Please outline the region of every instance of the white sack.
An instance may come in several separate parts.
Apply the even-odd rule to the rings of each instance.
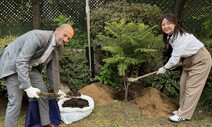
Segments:
[[[86,95],[82,95],[81,93],[81,96],[76,98],[80,98],[88,101],[88,105],[90,106],[82,108],[73,107],[75,108],[71,107],[62,107],[63,103],[66,102],[66,101],[72,99],[70,98],[65,98],[58,101],[58,105],[60,110],[61,119],[64,123],[69,124],[71,124],[73,122],[78,121],[89,115],[93,110],[94,108],[94,100],[90,97]]]

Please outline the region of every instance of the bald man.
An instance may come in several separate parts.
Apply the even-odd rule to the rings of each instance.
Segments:
[[[63,45],[69,42],[69,40],[74,36],[74,31],[72,27],[68,24],[63,24],[54,31],[36,30],[30,31],[17,38],[17,39],[6,46],[0,53],[0,78],[5,78],[8,95],[8,102],[6,112],[5,123],[5,127],[18,127],[18,117],[19,117],[24,91],[29,98],[38,98],[38,103],[40,114],[41,125],[44,127],[52,127],[57,126],[50,123],[48,98],[42,97],[38,97],[40,96],[36,93],[41,91],[46,92],[48,91],[44,83],[43,78],[41,71],[46,67],[49,86],[53,89],[55,93],[58,93],[62,96],[59,98],[63,98],[66,94],[60,90],[59,72],[58,65],[59,64],[58,57],[58,53]]]

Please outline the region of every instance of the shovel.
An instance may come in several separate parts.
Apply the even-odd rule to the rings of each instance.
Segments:
[[[153,75],[157,73],[159,71],[155,71],[150,73],[134,78],[131,77],[127,78],[128,83],[129,82],[135,82],[139,80],[140,79]],[[171,68],[169,69],[172,70],[173,70],[177,68],[182,66],[182,62],[181,62],[177,64]]]
[[[37,92],[38,95],[41,96],[52,98],[56,98],[61,96],[61,94],[54,93],[42,92]]]
[[[155,71],[150,73],[134,78],[130,77],[126,80],[130,82],[135,82],[139,80],[140,79],[153,75],[157,73],[159,71]]]
[[[131,83],[131,82],[135,82],[139,80],[140,79],[142,79],[155,74],[159,71],[153,71],[155,72],[151,72],[149,73],[135,78],[131,77],[127,78],[128,79],[124,82],[125,92],[125,101],[127,101],[128,92],[128,88]],[[170,69],[171,70],[175,69],[183,65],[181,64],[183,63],[179,63],[177,64]]]
[[[131,82],[135,82],[139,80],[140,79],[153,75],[157,73],[159,71],[155,71],[150,73],[134,78],[131,77],[127,78],[128,79],[124,82],[125,92],[125,100],[123,101],[127,101],[128,93],[128,88],[131,83]]]

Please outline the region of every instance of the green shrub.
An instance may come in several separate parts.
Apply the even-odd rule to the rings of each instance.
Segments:
[[[129,77],[138,76],[139,66],[140,64],[146,62],[146,58],[142,57],[145,56],[156,54],[156,50],[152,49],[152,46],[153,48],[156,42],[157,44],[160,39],[158,39],[152,32],[155,27],[147,27],[149,26],[142,24],[144,23],[138,24],[132,23],[126,23],[126,20],[122,20],[119,22],[106,23],[105,30],[105,35],[98,35],[97,38],[97,42],[102,43],[102,50],[106,51],[109,55],[103,60],[108,66],[109,67],[115,67],[113,66],[117,67],[112,69],[111,70],[118,70],[116,71],[115,71],[122,80],[126,77]],[[103,75],[99,75],[104,77],[106,77]],[[110,69],[106,68],[109,70],[110,71]],[[101,71],[100,74],[102,74]]]
[[[122,85],[120,80],[117,79],[120,79],[120,75],[119,77],[118,73],[115,73],[118,71],[115,71],[115,67],[106,63],[106,64],[103,65],[98,76],[97,74],[95,77],[96,81],[97,79],[100,83],[111,86],[115,88],[121,88]]]
[[[158,7],[155,5],[144,4],[138,3],[128,3],[124,0],[120,0],[116,1],[113,1],[108,3],[104,5],[101,4],[98,8],[98,5],[95,9],[91,10],[91,32],[94,36],[100,34],[104,34],[105,21],[106,22],[117,22],[121,20],[123,18],[125,18],[127,23],[131,22],[138,23],[143,23],[150,26],[150,27],[154,26],[158,24],[163,13],[162,12],[159,7]]]
[[[163,14],[159,7],[150,5],[149,4],[133,3],[128,3],[124,0],[117,0],[119,1],[114,1],[107,3],[104,5],[97,6],[96,8],[91,10],[91,31],[92,37],[96,38],[97,35],[106,35],[106,30],[103,28],[106,26],[105,22],[111,23],[120,21],[123,17],[126,21],[126,23],[139,23],[137,24],[143,23],[152,27],[159,24],[160,20],[160,18]],[[158,37],[155,41],[154,45],[151,45],[151,48],[156,50],[160,52],[156,53],[142,54],[142,55],[146,61],[143,62],[140,67],[136,67],[140,69],[139,74],[144,74],[158,68],[158,66],[161,66],[163,62],[161,53],[162,54],[161,50],[163,45],[162,40],[159,44],[158,42],[162,39],[162,37]],[[104,64],[103,59],[107,58],[107,57],[111,54],[107,52],[100,49],[105,44],[95,38],[93,42],[95,46],[95,59],[102,65]],[[154,28],[154,33],[158,33],[159,28],[158,26],[155,30]],[[99,70],[96,70],[96,73],[99,73]]]
[[[204,32],[205,32],[207,37],[212,37],[212,14],[211,14],[207,16],[206,17],[202,25],[203,27]]]
[[[204,38],[207,37],[211,38],[212,36],[212,14],[210,13],[204,13],[206,14],[201,14],[197,16],[196,16],[193,18],[201,23],[199,26],[200,27],[196,27],[199,29],[198,34],[202,37]],[[207,10],[211,10],[212,6],[212,4],[206,7],[201,7],[201,10],[205,10],[203,11],[207,12]]]
[[[64,48],[60,56],[60,60],[61,72],[60,70],[61,77],[61,81],[65,83],[70,89],[70,90],[74,91],[78,90],[86,85],[90,80],[89,71],[89,67],[87,64],[88,62],[85,55],[85,51],[83,50],[78,50],[77,48],[75,52],[74,49],[72,49]]]
[[[166,95],[173,98],[178,99],[179,99],[179,95],[180,81],[180,71],[176,70],[177,71],[168,71],[164,74],[159,75],[149,78],[146,80],[144,81],[147,82],[151,86],[161,91],[162,92]]]

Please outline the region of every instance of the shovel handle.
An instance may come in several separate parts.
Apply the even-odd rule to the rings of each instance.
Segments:
[[[134,78],[131,77],[126,80],[130,82],[135,82],[139,80],[140,79],[142,79],[155,74],[159,71],[155,71],[150,73]]]
[[[53,93],[43,92],[37,92],[38,95],[41,96],[47,97],[54,98],[60,97],[60,94]]]

